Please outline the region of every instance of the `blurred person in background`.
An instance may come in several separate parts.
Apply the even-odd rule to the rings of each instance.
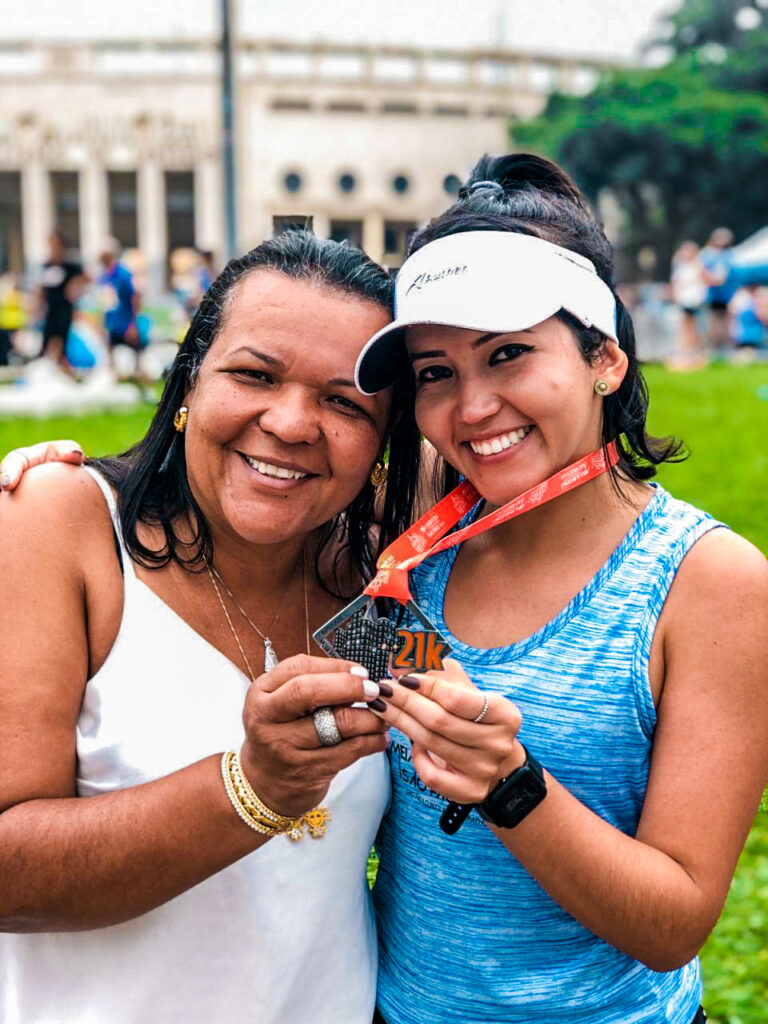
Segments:
[[[117,239],[110,237],[102,244],[99,260],[103,268],[98,280],[101,291],[101,300],[111,368],[119,378],[120,374],[115,350],[122,348],[132,353],[134,358],[133,371],[145,398],[155,400],[151,391],[152,381],[144,371],[141,358],[141,349],[147,340],[141,337],[137,318],[140,308],[140,296],[135,286],[134,277],[130,269],[120,261],[121,247]]]
[[[74,372],[66,353],[67,337],[71,326],[76,302],[87,280],[81,264],[68,258],[69,244],[63,233],[57,228],[49,236],[49,257],[43,267],[39,296],[43,311],[43,334],[41,354],[52,360],[60,370],[71,376]]]
[[[700,259],[704,269],[704,279],[708,287],[706,302],[708,310],[707,333],[707,342],[711,351],[722,356],[729,346],[729,316],[728,305],[737,289],[732,270],[730,252],[734,239],[733,233],[729,228],[721,227],[713,231],[706,245],[700,252]]]
[[[741,361],[750,361],[761,350],[765,348],[768,334],[768,287],[753,285],[738,289],[729,304],[729,311],[731,318],[731,341]]]
[[[197,277],[200,299],[200,301],[212,283],[216,275],[214,263],[214,253],[209,250],[198,250],[200,262],[197,271]]]
[[[135,288],[132,272],[120,262],[121,247],[116,238],[108,238],[102,244],[99,258],[102,268],[98,283],[102,291],[101,298],[104,311],[104,325],[111,353],[117,346],[124,346],[135,352],[138,352],[138,332],[136,326],[136,315],[139,308],[140,298]]]
[[[679,342],[673,365],[680,368],[692,368],[706,364],[706,354],[703,349],[698,319],[708,295],[704,266],[700,258],[699,246],[694,241],[685,241],[678,249],[673,258],[670,284],[673,300],[680,311]]]
[[[14,343],[17,332],[25,327],[27,320],[26,297],[20,287],[15,274],[9,272],[0,277],[0,365],[7,366],[14,351]]]

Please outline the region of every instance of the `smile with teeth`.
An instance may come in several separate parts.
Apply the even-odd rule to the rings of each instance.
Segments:
[[[488,455],[497,454],[520,443],[528,434],[533,429],[532,426],[526,426],[505,434],[501,434],[495,437],[479,441],[468,441],[469,445],[475,454],[487,456]]]
[[[291,470],[286,468],[273,465],[250,457],[246,455],[244,457],[249,465],[263,475],[283,479],[303,479],[310,475],[304,472]]]

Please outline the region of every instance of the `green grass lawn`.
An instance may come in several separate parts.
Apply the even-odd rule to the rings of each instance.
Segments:
[[[764,552],[768,552],[768,519],[765,502],[768,495],[768,366],[733,367],[717,366],[688,373],[673,373],[658,367],[648,367],[646,373],[651,394],[650,429],[655,434],[672,433],[684,439],[692,454],[685,463],[662,468],[658,479],[678,497],[702,507],[756,544]],[[705,1006],[713,1024],[766,1024],[768,1020],[768,813],[761,812],[756,821],[739,865],[726,908],[702,955],[705,984]],[[82,443],[87,453],[95,456],[124,449],[141,436],[154,412],[149,405],[133,411],[39,420],[0,420],[0,454],[27,442],[70,436]]]
[[[675,434],[685,441],[691,453],[687,462],[663,467],[659,474],[660,481],[678,497],[687,500],[722,520],[768,554],[768,365],[743,367],[717,366],[687,373],[674,373],[658,367],[645,368],[651,396],[649,430],[656,434]]]
[[[0,419],[0,455],[4,455],[9,449],[45,440],[71,438],[81,443],[88,455],[97,456],[124,451],[145,433],[154,412],[154,406],[143,404],[134,409],[37,419],[30,418]]]

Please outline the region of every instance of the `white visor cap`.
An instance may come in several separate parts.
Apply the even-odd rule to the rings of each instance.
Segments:
[[[404,329],[413,325],[430,324],[499,333],[522,331],[538,324],[564,309],[587,327],[593,327],[616,342],[616,299],[608,286],[600,279],[592,262],[581,255],[534,236],[510,232],[478,231],[450,235],[433,241],[408,258],[398,272],[395,291],[395,320],[368,340],[357,361],[355,379],[359,391],[372,396],[392,384],[404,370]]]

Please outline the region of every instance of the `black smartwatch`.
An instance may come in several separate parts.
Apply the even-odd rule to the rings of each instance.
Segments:
[[[526,756],[524,764],[498,783],[481,804],[477,805],[478,812],[483,819],[501,828],[512,828],[519,824],[532,810],[542,802],[547,792],[542,766],[529,752],[522,743]]]

